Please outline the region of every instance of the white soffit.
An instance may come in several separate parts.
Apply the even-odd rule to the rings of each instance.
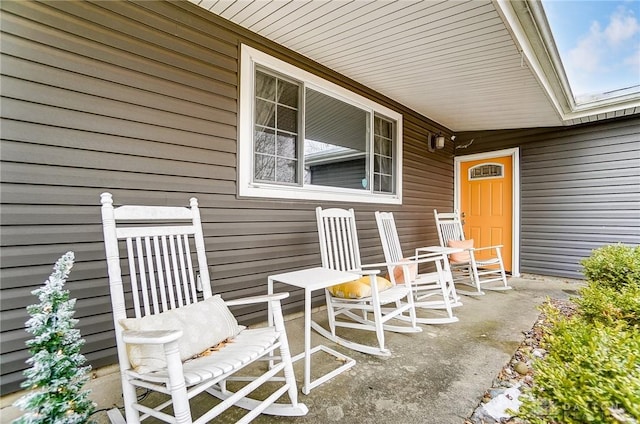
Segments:
[[[492,0],[449,1],[389,0],[189,0],[199,6],[326,66],[408,107],[456,132],[461,131],[557,126],[575,122],[564,122],[547,91],[534,73],[519,44],[514,43],[513,31],[507,26]],[[590,120],[615,116],[596,116]]]

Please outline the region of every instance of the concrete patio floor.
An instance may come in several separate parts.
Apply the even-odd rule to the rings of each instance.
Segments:
[[[355,352],[334,344],[312,331],[312,345],[324,344],[357,360],[354,367],[312,390],[308,396],[300,393],[299,400],[308,406],[310,412],[304,417],[276,417],[260,415],[254,423],[284,423],[317,424],[335,422],[343,423],[448,424],[460,424],[470,416],[501,369],[509,360],[524,338],[523,331],[531,329],[539,314],[537,308],[547,297],[565,299],[575,294],[581,282],[533,276],[509,279],[514,290],[501,292],[491,291],[480,297],[462,296],[463,306],[454,310],[461,321],[453,324],[423,326],[423,332],[415,334],[399,334],[386,332],[386,341],[393,354],[389,357],[377,357]],[[299,317],[286,322],[292,354],[303,351],[303,318]],[[312,378],[340,365],[334,358],[324,353],[315,353],[312,358]],[[375,333],[349,329],[351,335],[359,334],[358,341],[375,344]],[[215,422],[235,422],[244,412],[233,408]],[[303,379],[303,361],[299,360],[294,365],[299,390]],[[313,314],[314,320],[326,326],[326,310],[319,310]],[[418,316],[428,316],[434,312],[418,311]],[[205,402],[198,403],[198,408],[206,408]]]
[[[399,424],[461,424],[473,413],[485,392],[524,339],[523,331],[531,329],[539,314],[538,307],[547,297],[565,299],[575,294],[581,285],[581,281],[527,275],[520,278],[509,278],[514,290],[500,292],[492,291],[481,297],[462,296],[463,305],[454,311],[460,322],[443,325],[424,325],[422,333],[402,334],[386,332],[386,344],[393,354],[389,357],[378,357],[359,353],[337,345],[312,331],[312,346],[323,344],[356,360],[355,366],[312,390],[309,395],[302,395],[303,359],[294,364],[300,401],[308,406],[310,412],[304,417],[284,417],[260,415],[253,422],[257,424],[285,423],[306,424],[323,424],[327,423],[362,424],[386,423]],[[90,385],[99,408],[123,405],[117,371],[104,378],[92,381]],[[302,353],[304,344],[304,317],[300,314],[285,321],[292,354]],[[312,355],[312,379],[336,368],[342,364],[330,355],[321,352]],[[342,329],[338,334],[350,337],[362,343],[375,344],[375,332]],[[202,394],[192,405],[197,417],[219,401]],[[234,423],[247,412],[239,408],[231,408],[213,422],[218,423]],[[313,319],[326,327],[326,309],[320,308],[313,313]],[[99,424],[110,422],[102,410],[92,417]],[[418,316],[435,316],[433,311],[418,310]],[[14,416],[4,409],[1,422]]]
[[[307,405],[309,413],[302,417],[284,417],[260,415],[253,422],[257,424],[285,423],[306,424],[342,423],[347,424],[389,423],[394,424],[461,424],[471,415],[502,368],[510,359],[524,338],[523,332],[531,329],[540,313],[537,308],[547,298],[565,299],[575,294],[583,283],[573,280],[526,275],[520,278],[510,278],[511,291],[487,291],[487,295],[478,297],[462,296],[463,306],[454,309],[459,322],[445,325],[424,325],[422,333],[404,334],[385,332],[387,346],[393,354],[388,357],[378,357],[359,353],[337,345],[312,330],[312,346],[323,344],[356,360],[355,366],[312,390],[309,395],[302,395],[303,359],[293,363],[298,386],[299,401]],[[87,385],[100,409],[123,405],[117,365],[98,372],[99,376]],[[302,353],[304,344],[304,316],[299,314],[287,317],[286,326],[292,354]],[[316,378],[342,364],[328,354],[320,352],[312,355],[312,378]],[[338,334],[372,346],[376,342],[375,333],[356,330],[339,329]],[[20,393],[3,399],[0,422],[8,422],[22,414],[17,409],[10,406]],[[202,394],[192,405],[197,417],[220,401]],[[216,419],[214,423],[234,423],[245,414],[245,410],[233,407]],[[326,309],[318,307],[312,318],[326,328]],[[106,413],[103,409],[91,417],[98,424],[109,423]],[[435,311],[418,310],[418,317],[434,317]],[[266,397],[274,387],[268,387],[255,395]]]

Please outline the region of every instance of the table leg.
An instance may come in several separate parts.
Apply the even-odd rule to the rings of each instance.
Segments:
[[[310,375],[311,363],[311,290],[305,288],[305,337],[305,342],[304,379],[304,383],[302,388],[302,392],[307,395],[308,395],[311,389],[310,384],[311,380]]]
[[[267,302],[268,310],[268,326],[270,327],[274,325],[273,319],[272,308],[271,302]],[[273,294],[273,288],[274,284],[273,280],[270,276],[268,279],[268,293],[266,294],[270,295]],[[269,362],[269,369],[273,368],[274,364],[274,360],[270,359]],[[274,356],[273,351],[272,351],[269,356],[272,357]]]

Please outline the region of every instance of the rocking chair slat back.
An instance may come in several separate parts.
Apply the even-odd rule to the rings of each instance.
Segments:
[[[194,268],[192,257],[193,236],[188,234],[176,234],[150,237],[128,237],[124,239],[126,244],[130,280],[136,317],[158,313],[196,302],[198,298],[195,276],[197,272]]]
[[[400,262],[404,257],[402,251],[401,246],[394,219],[393,214],[388,212],[378,212],[377,216],[378,220],[379,230],[381,238],[386,262]]]
[[[323,266],[332,269],[342,271],[357,271],[361,269],[361,263],[359,253],[359,247],[356,232],[354,214],[353,209],[345,210],[333,208],[322,210],[319,207],[316,211],[318,221],[323,224],[319,226],[321,245],[321,257]]]
[[[208,271],[204,254],[204,250],[197,249],[197,244],[204,243],[196,200],[191,198],[191,208],[144,206],[124,206],[116,208],[106,199],[103,203],[103,217],[109,222],[118,223],[118,227],[113,231],[105,232],[105,242],[108,249],[115,249],[115,256],[122,245],[126,248],[127,260],[122,265],[127,268],[124,273],[123,290],[126,294],[129,288],[135,318],[159,313],[197,302],[211,296]],[[125,311],[127,306],[123,305],[116,310]],[[186,219],[189,225],[175,225],[184,223]],[[145,224],[139,224],[144,216]],[[198,284],[199,277],[203,284]],[[118,315],[117,319],[126,318]]]
[[[438,213],[434,211],[440,244],[445,247],[450,240],[458,241],[465,240],[463,228],[457,210],[453,213]]]

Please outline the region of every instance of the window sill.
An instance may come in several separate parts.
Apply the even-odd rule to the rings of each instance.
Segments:
[[[346,189],[309,188],[274,186],[263,184],[252,184],[244,187],[240,186],[239,197],[256,198],[267,198],[276,199],[299,200],[334,201],[338,202],[361,203],[392,204],[401,205],[402,201],[401,196],[389,194],[390,195],[375,194]]]

